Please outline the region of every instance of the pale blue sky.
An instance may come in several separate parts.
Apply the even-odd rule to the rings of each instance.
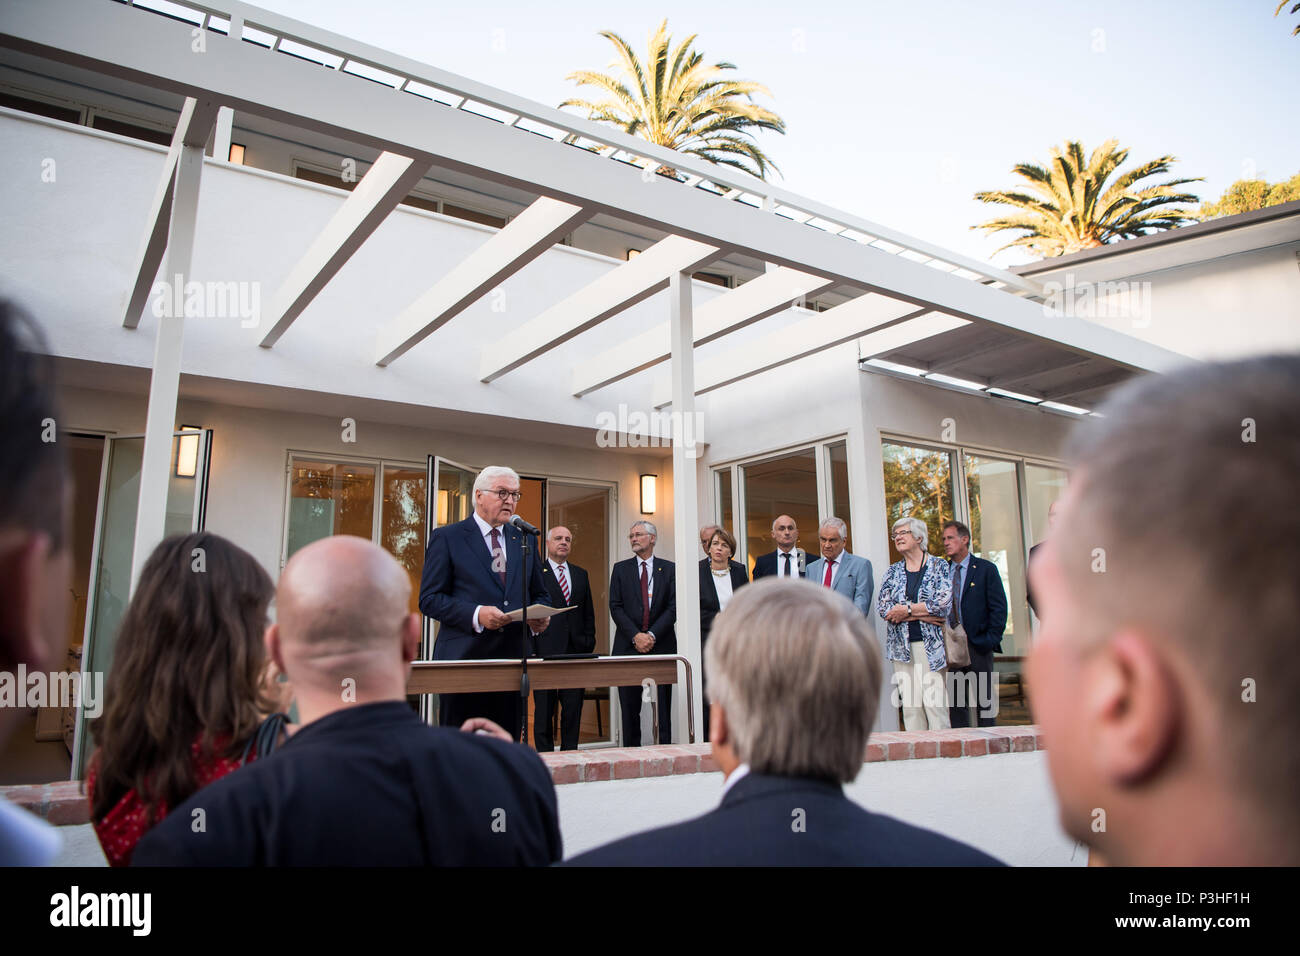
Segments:
[[[1089,150],[1109,136],[1130,149],[1130,163],[1172,153],[1175,174],[1207,179],[1190,187],[1204,199],[1216,198],[1233,180],[1249,174],[1276,181],[1300,171],[1300,114],[1293,99],[1300,84],[1300,39],[1290,35],[1296,17],[1273,17],[1276,0],[1013,0],[894,2],[879,0],[752,0],[746,3],[666,2],[628,5],[592,0],[538,4],[518,0],[445,3],[399,0],[259,0],[261,6],[553,106],[578,89],[563,79],[573,69],[606,67],[614,50],[597,32],[612,29],[644,52],[647,34],[666,16],[674,39],[694,33],[707,62],[732,61],[739,76],[764,82],[774,93],[765,103],[785,118],[789,132],[759,139],[784,174],[774,181],[797,193],[985,260],[1006,241],[968,228],[1000,211],[972,200],[973,192],[1016,185],[1009,168],[1017,161],[1047,162],[1049,147],[1073,136]],[[1025,260],[1025,256],[1009,251],[992,260],[1002,266]]]

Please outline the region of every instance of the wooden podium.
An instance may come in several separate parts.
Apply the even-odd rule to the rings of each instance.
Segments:
[[[638,654],[573,660],[528,659],[528,670],[531,690],[640,685],[647,678],[657,684],[678,684],[679,663],[685,670],[689,743],[695,743],[692,669],[689,661],[681,655],[642,655]],[[521,676],[521,662],[517,659],[493,659],[487,660],[437,661],[413,661],[407,688],[408,695],[519,691]],[[658,744],[658,694],[651,693],[654,742]]]

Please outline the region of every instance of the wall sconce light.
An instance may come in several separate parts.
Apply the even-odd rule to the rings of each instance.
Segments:
[[[640,479],[640,513],[646,515],[653,515],[656,510],[656,498],[657,474],[641,474]]]
[[[245,158],[245,145],[232,143],[230,147],[228,159],[230,163],[243,165]]]
[[[634,258],[640,254],[641,250],[628,248],[626,252],[626,260],[630,261]]]
[[[184,434],[177,438],[178,447],[176,460],[175,473],[176,477],[192,478],[196,475],[200,436],[196,434]],[[180,431],[199,431],[201,426],[187,425],[182,425]]]
[[[439,489],[437,495],[437,522],[439,527],[445,526],[448,522],[449,518],[449,497],[447,489]]]

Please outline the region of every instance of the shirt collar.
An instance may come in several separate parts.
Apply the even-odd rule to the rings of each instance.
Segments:
[[[556,562],[548,556],[547,559],[553,569],[565,568],[567,577],[567,560],[563,562]]]
[[[964,575],[969,567],[971,557],[972,557],[971,553],[968,551],[965,557],[961,562],[957,562],[955,566],[958,566],[962,568]]]
[[[751,769],[747,763],[741,763],[732,772],[725,781],[721,796],[725,797],[728,792],[744,777],[750,773]]]
[[[484,520],[475,510],[472,515],[480,530],[481,536],[486,537],[490,534],[493,529],[491,525]],[[504,537],[503,530],[501,535]]]

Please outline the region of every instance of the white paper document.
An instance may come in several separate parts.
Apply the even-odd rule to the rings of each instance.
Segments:
[[[531,620],[547,618],[574,609],[571,607],[555,608],[538,604],[527,607],[527,617]],[[522,610],[515,610],[507,613],[508,618],[512,621],[517,622],[521,620]]]

